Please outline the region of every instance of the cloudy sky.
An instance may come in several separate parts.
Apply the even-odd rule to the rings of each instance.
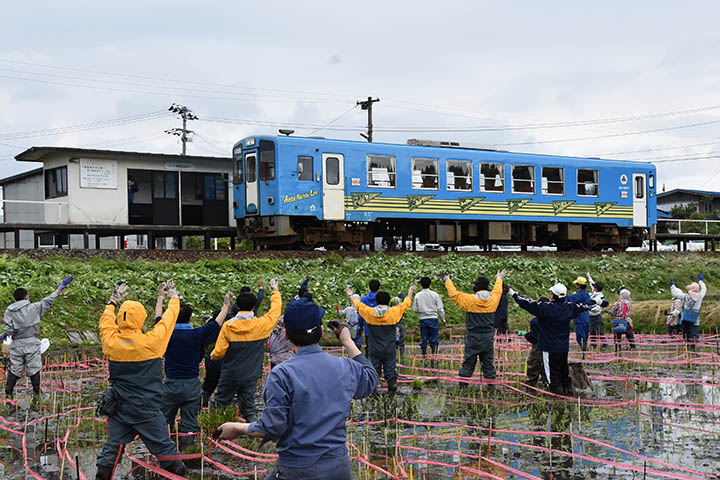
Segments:
[[[13,157],[30,146],[49,145],[175,153],[181,150],[176,138],[163,132],[181,124],[166,108],[173,102],[187,105],[201,118],[190,126],[197,133],[188,153],[202,155],[229,155],[232,143],[246,135],[275,133],[284,125],[302,134],[359,140],[367,117],[354,103],[370,95],[381,99],[374,107],[375,141],[404,143],[407,138],[453,140],[512,151],[656,161],[660,186],[720,190],[720,35],[717,28],[719,2],[621,1],[591,2],[563,1],[381,1],[348,2],[138,1],[109,2],[69,1],[10,2],[4,6],[0,33],[0,178],[36,167],[32,164],[14,162]]]

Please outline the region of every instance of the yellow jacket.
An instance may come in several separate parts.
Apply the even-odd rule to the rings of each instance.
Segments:
[[[213,360],[224,358],[231,344],[238,342],[254,342],[260,340],[264,342],[267,339],[277,323],[281,313],[282,303],[280,292],[276,290],[271,293],[271,307],[267,314],[260,317],[254,317],[251,312],[240,312],[233,318],[225,322],[222,327],[215,346],[211,354]]]
[[[114,305],[107,305],[99,321],[100,336],[102,344],[103,352],[110,361],[121,362],[137,362],[163,357],[173,331],[180,308],[179,298],[171,298],[161,320],[147,333],[142,333],[142,327],[147,317],[145,309],[141,303],[134,301],[127,301],[122,304],[116,316]]]
[[[486,290],[480,291],[475,294],[469,294],[458,291],[453,284],[452,280],[448,279],[445,284],[449,297],[464,311],[474,313],[491,313],[496,311],[502,295],[503,280],[497,277],[492,291],[488,293]]]
[[[394,325],[400,322],[403,316],[410,308],[412,304],[412,300],[411,296],[407,296],[403,302],[393,307],[389,307],[380,317],[376,315],[376,307],[370,307],[364,304],[358,299],[353,299],[353,305],[368,325]]]

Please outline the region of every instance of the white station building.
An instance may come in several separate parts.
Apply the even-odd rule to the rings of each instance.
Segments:
[[[14,157],[19,161],[41,163],[42,167],[0,180],[2,191],[3,222],[0,226],[0,248],[36,248],[40,246],[79,248],[163,248],[182,247],[184,236],[204,235],[206,247],[211,237],[235,237],[235,224],[232,214],[232,158],[176,155],[60,147],[33,147]]]

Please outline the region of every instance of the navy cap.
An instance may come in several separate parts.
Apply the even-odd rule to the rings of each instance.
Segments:
[[[284,323],[287,331],[296,332],[304,332],[309,333],[314,328],[322,324],[322,319],[326,310],[304,297],[291,301],[286,307],[284,313]]]

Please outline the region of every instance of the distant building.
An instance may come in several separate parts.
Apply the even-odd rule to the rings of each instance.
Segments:
[[[681,206],[681,207],[694,206],[695,210],[701,214],[717,212],[720,212],[720,192],[684,189],[675,189],[657,194],[657,203],[658,209],[669,213],[674,207]]]
[[[15,156],[17,161],[42,162],[42,167],[0,180],[3,191],[3,221],[5,232],[0,235],[0,248],[31,248],[36,245],[81,248],[89,243],[102,248],[123,248],[137,241],[142,249],[148,245],[143,243],[149,236],[154,246],[156,238],[175,237],[192,232],[228,233],[234,225],[229,183],[232,178],[232,158],[176,155],[60,147],[33,147]],[[7,229],[14,225],[47,225],[46,233],[43,228],[24,229],[18,234]],[[131,235],[144,229],[149,233]],[[19,237],[19,245],[14,244]]]

